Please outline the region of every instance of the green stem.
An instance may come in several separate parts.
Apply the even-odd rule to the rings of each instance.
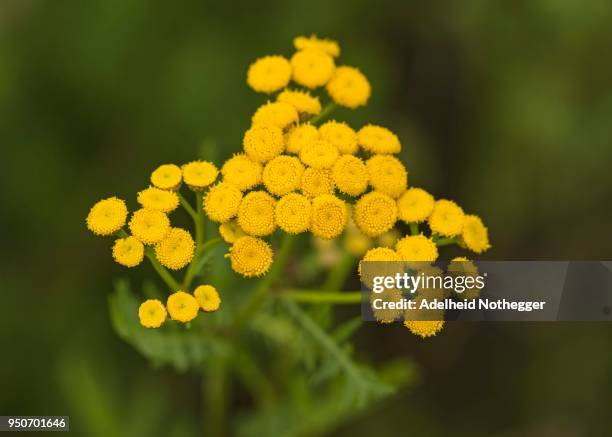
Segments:
[[[205,242],[202,246],[202,253],[203,253],[212,248],[223,241],[221,238],[215,237],[217,238],[213,238]]]
[[[316,125],[322,121],[332,112],[337,108],[337,106],[334,102],[330,102],[323,108],[319,114],[312,117],[309,121],[311,124]]]
[[[228,381],[225,360],[224,356],[221,355],[211,358],[208,365],[208,372],[202,376],[202,389],[203,403],[205,407],[203,414],[204,421],[203,425],[204,429],[204,435],[225,436],[226,432],[225,426],[226,422],[225,418],[228,401],[227,396],[229,392],[227,388]]]
[[[438,247],[450,245],[458,243],[458,239],[455,237],[445,237],[443,238],[439,238],[433,241],[435,242],[435,243]]]
[[[183,280],[183,286],[185,290],[188,290],[191,285],[194,276],[196,272],[196,267],[198,264],[199,259],[204,250],[204,224],[202,206],[203,201],[202,194],[196,191],[195,193],[196,199],[196,205],[197,211],[193,211],[190,205],[185,201],[185,203],[190,208],[193,213],[192,217],[193,217],[195,228],[195,240],[196,246],[194,255]]]
[[[172,292],[177,291],[181,289],[180,285],[169,272],[164,266],[162,266],[156,258],[154,253],[152,249],[146,246],[145,250],[145,254],[156,271]]]
[[[183,207],[189,214],[195,222],[197,220],[197,216],[196,212],[186,199],[179,193],[177,193],[179,197],[180,201],[180,202]],[[196,197],[201,197],[201,195],[196,192]]]
[[[419,233],[419,227],[418,223],[412,222],[413,223],[409,223],[410,231],[411,231],[411,235],[418,235]]]
[[[328,304],[349,305],[361,303],[362,296],[362,292],[358,291],[345,292],[327,291],[322,292],[314,290],[287,290],[282,292],[281,297],[295,302],[319,304]]]

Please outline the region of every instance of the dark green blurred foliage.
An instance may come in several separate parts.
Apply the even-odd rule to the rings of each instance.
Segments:
[[[0,413],[5,414],[70,414],[73,429],[87,435],[189,435],[201,432],[200,379],[194,374],[177,375],[169,367],[153,370],[141,356],[113,332],[106,305],[116,279],[126,273],[111,261],[109,244],[86,233],[83,219],[94,200],[111,195],[125,196],[134,208],[136,191],[145,187],[150,170],[162,162],[184,162],[200,154],[218,162],[237,150],[253,109],[264,100],[246,88],[244,81],[247,65],[259,55],[290,52],[292,36],[313,32],[340,40],[343,62],[359,66],[373,82],[373,98],[367,109],[336,113],[357,127],[367,121],[383,124],[400,134],[412,184],[429,188],[437,196],[454,198],[469,211],[481,214],[490,231],[493,248],[486,256],[491,259],[610,259],[612,128],[612,5],[602,0],[469,1],[437,2],[231,2],[67,1],[5,0],[0,3],[0,131],[2,135],[0,179],[2,255],[0,274],[3,308]],[[403,327],[367,325],[357,335],[356,353],[377,365],[395,358],[413,359],[420,366],[420,386],[351,419],[324,424],[332,435],[550,435],[605,435],[612,390],[611,328],[605,324],[452,324],[437,338],[425,342],[410,336]],[[135,285],[154,274],[148,266],[130,277]],[[282,420],[299,416],[299,412],[276,410],[269,414]],[[239,411],[246,402],[240,395],[231,400]],[[279,425],[300,431],[298,419]],[[351,319],[355,311],[346,307],[339,316]],[[308,383],[296,380],[296,390],[308,390]],[[257,427],[257,416],[239,428]]]

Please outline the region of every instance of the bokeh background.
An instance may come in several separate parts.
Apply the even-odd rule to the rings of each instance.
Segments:
[[[435,195],[454,198],[469,211],[478,212],[488,225],[493,245],[486,259],[610,259],[612,202],[612,3],[601,0],[574,0],[402,2],[392,1],[310,2],[153,2],[145,0],[3,0],[0,4],[1,257],[0,414],[71,415],[73,429],[85,435],[189,435],[200,431],[199,378],[191,374],[179,375],[169,369],[154,369],[111,330],[106,303],[113,279],[125,272],[111,261],[108,243],[93,237],[85,229],[84,218],[93,201],[111,195],[126,197],[143,188],[151,169],[164,162],[185,162],[200,154],[218,162],[238,150],[251,113],[264,99],[245,86],[246,66],[256,58],[269,53],[290,54],[293,36],[314,33],[340,41],[343,62],[361,67],[374,87],[369,107],[353,112],[341,110],[334,115],[358,127],[368,121],[388,126],[401,137],[412,184],[428,187]],[[419,380],[390,400],[345,421],[329,435],[559,435],[603,435],[609,432],[612,392],[612,325],[605,323],[452,324],[436,338],[424,342],[400,328],[367,324],[357,337],[357,348],[373,362],[399,356],[415,362]]]

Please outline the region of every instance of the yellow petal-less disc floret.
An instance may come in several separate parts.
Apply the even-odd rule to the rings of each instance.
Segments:
[[[293,81],[301,85],[311,89],[325,85],[330,79],[334,73],[335,65],[333,58],[327,53],[317,50],[308,49],[306,50],[300,50],[293,55],[290,62],[293,70],[292,75]]]
[[[401,145],[397,136],[388,129],[380,126],[370,124],[363,127],[357,132],[358,138],[358,142],[364,151],[371,153],[382,154],[395,154],[401,152]]]
[[[314,198],[312,204],[311,226],[310,229],[314,236],[325,239],[331,239],[340,235],[343,231],[346,225],[348,217],[347,207],[345,202],[333,195],[326,194]]]
[[[326,194],[332,194],[334,189],[333,180],[332,181],[331,171],[327,169],[320,169],[309,167],[303,173],[301,185],[301,190],[304,195],[311,198]]]
[[[103,236],[111,235],[116,232],[124,226],[127,218],[128,211],[124,201],[116,197],[111,197],[97,202],[90,210],[86,219],[87,228],[96,235]]]
[[[428,220],[432,232],[443,236],[452,237],[460,234],[463,230],[464,218],[464,211],[455,202],[448,200],[442,199],[435,202],[433,210]]]
[[[299,118],[297,110],[293,105],[280,101],[276,102],[269,102],[259,107],[254,114],[252,118],[252,122],[253,126],[259,125],[268,126],[275,126],[282,129],[293,123],[297,122]]]
[[[166,304],[168,312],[173,320],[184,323],[190,322],[197,317],[200,306],[198,302],[194,296],[183,291],[177,291],[169,296]]]
[[[222,239],[227,243],[233,244],[238,238],[246,235],[240,227],[235,219],[222,223],[219,227],[219,233]]]
[[[367,251],[359,264],[358,268],[358,272],[361,276],[361,269],[362,267],[361,262],[367,262],[371,261],[382,262],[400,262],[401,259],[396,251],[390,248],[386,247],[376,247]]]
[[[288,90],[283,90],[277,97],[277,101],[286,103],[291,105],[300,113],[312,115],[316,115],[320,113],[321,109],[321,104],[318,97],[312,95],[306,91]]]
[[[161,301],[154,299],[149,299],[142,303],[139,307],[138,313],[141,326],[148,328],[158,328],[165,322],[167,315],[166,309]]]
[[[165,214],[160,211],[144,208],[142,208],[134,212],[129,223],[129,227],[132,234],[144,244],[154,244],[161,240],[166,236],[170,229],[170,222],[166,214]]]
[[[261,183],[263,168],[262,164],[252,160],[245,154],[237,154],[225,162],[221,170],[223,177],[223,181],[228,183],[243,191],[250,189]]]
[[[261,58],[255,61],[249,68],[247,74],[247,83],[251,88],[257,92],[272,93],[287,86],[291,77],[291,66],[288,60],[281,56],[273,55]]]
[[[397,201],[398,209],[398,218],[407,223],[419,223],[427,220],[433,210],[434,204],[434,197],[426,191],[420,188],[410,188],[404,192]]]
[[[183,268],[193,259],[195,247],[194,241],[189,232],[180,228],[172,228],[166,237],[156,244],[155,249],[155,253],[156,257],[161,264],[169,269],[176,270]]]
[[[296,193],[291,193],[282,197],[276,204],[275,213],[276,222],[280,229],[290,234],[296,234],[307,231],[310,227],[311,213],[311,203],[309,199],[303,195]]]
[[[166,213],[173,211],[179,206],[179,198],[175,191],[163,190],[156,187],[150,187],[139,192],[137,196],[137,201],[143,208],[157,210]]]
[[[228,221],[237,214],[240,203],[242,199],[242,192],[234,186],[226,182],[221,182],[210,189],[206,194],[204,198],[204,204],[203,208],[210,220],[221,223]]]
[[[259,238],[249,236],[245,236],[238,239],[232,246],[230,250],[229,257],[231,262],[231,266],[234,271],[246,277],[258,277],[264,275],[269,269],[272,263],[273,257],[273,253],[268,243]]]
[[[301,36],[296,37],[293,41],[294,47],[298,50],[318,50],[328,54],[334,57],[338,57],[340,54],[340,48],[337,42],[332,40],[326,39],[320,39],[313,35],[309,36],[311,37]]]
[[[237,219],[238,224],[247,234],[257,236],[266,236],[271,234],[276,228],[276,224],[274,216],[276,203],[274,198],[264,191],[252,191],[243,197],[238,210]]]
[[[380,293],[371,293],[370,299],[373,317],[380,323],[384,324],[391,323],[399,319],[402,315],[403,311],[399,305],[403,298],[402,294],[397,288],[386,288]],[[377,308],[374,304],[374,300],[381,298],[382,302],[396,304],[392,306],[390,305]]]
[[[434,242],[429,238],[421,234],[418,235],[406,236],[398,241],[396,245],[396,250],[402,261],[415,262],[434,262],[438,257],[438,249]]]
[[[400,160],[393,156],[389,155],[373,155],[366,163],[370,185],[376,190],[386,194],[393,198],[397,198],[406,190],[408,174],[404,166]]]
[[[342,155],[336,162],[332,170],[332,174],[333,180],[339,191],[352,196],[357,196],[363,193],[366,189],[368,185],[368,174],[366,166],[360,158],[350,155]]]
[[[490,248],[488,236],[488,231],[478,216],[474,215],[466,215],[464,219],[462,234],[462,241],[468,249],[476,253],[481,253]]]
[[[221,303],[221,299],[215,287],[208,285],[199,285],[194,291],[194,295],[201,309],[207,312],[213,312],[218,310]]]
[[[282,155],[275,158],[266,164],[263,173],[263,182],[268,191],[273,194],[278,196],[282,196],[299,188],[304,170],[304,166],[299,159],[293,156]]]
[[[356,203],[354,209],[354,219],[356,224],[363,233],[371,237],[376,237],[381,235],[391,229],[395,224],[397,220],[397,209],[396,202],[389,196],[383,193],[373,191],[362,196]]]
[[[206,161],[193,161],[182,166],[183,178],[184,182],[193,190],[201,190],[210,185],[216,180],[218,174],[218,170],[214,164]]]
[[[375,248],[368,250],[358,264],[358,273],[361,279],[361,282],[368,287],[372,287],[373,283],[373,278],[377,276],[393,276],[397,273],[402,273],[403,265],[399,256],[395,250],[385,247],[375,247]],[[371,264],[365,264],[363,263],[374,262]]]
[[[328,142],[327,141],[319,140],[304,146],[300,151],[299,156],[302,162],[311,167],[316,168],[331,168],[340,156],[337,148]]]
[[[339,66],[335,71],[331,79],[327,84],[327,91],[329,95],[336,104],[349,108],[354,109],[361,106],[365,106],[371,94],[371,87],[366,77],[356,68],[348,66]]]
[[[258,125],[250,128],[245,134],[243,140],[244,150],[250,159],[254,161],[264,163],[281,154],[284,149],[284,139],[282,129],[276,126],[264,126]]]
[[[302,148],[319,140],[320,138],[319,130],[313,125],[305,123],[306,124],[301,124],[294,127],[286,134],[286,150],[290,153],[299,154]]]
[[[171,190],[175,190],[179,188],[182,180],[182,173],[181,168],[174,164],[165,164],[160,166],[152,172],[150,179],[152,184],[160,189]]]
[[[128,236],[128,237],[117,239],[113,245],[112,254],[115,261],[120,264],[127,267],[134,267],[138,265],[142,262],[144,255],[144,246],[140,240],[132,236]]]
[[[357,134],[352,128],[345,123],[331,120],[325,123],[319,127],[319,131],[321,138],[335,146],[336,146],[341,154],[355,154],[358,150]]]
[[[423,338],[434,336],[443,329],[445,321],[434,321],[416,320],[412,321],[407,319],[404,324],[410,331],[410,332]]]

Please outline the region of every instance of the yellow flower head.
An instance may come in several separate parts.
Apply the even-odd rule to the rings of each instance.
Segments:
[[[340,235],[346,226],[348,216],[346,204],[340,199],[333,195],[325,194],[313,199],[312,206],[311,225],[310,230],[314,236],[325,239],[331,239]]]
[[[186,323],[191,321],[197,317],[200,307],[198,302],[194,296],[183,291],[177,291],[168,297],[166,306],[171,318],[176,321]]]
[[[156,244],[155,249],[155,253],[156,257],[163,266],[173,270],[177,270],[186,266],[193,258],[195,247],[194,241],[189,232],[180,228],[172,228],[166,237]]]
[[[214,164],[206,161],[194,161],[182,166],[183,178],[184,182],[193,190],[201,190],[210,185],[216,180],[218,174],[218,170]]]
[[[304,172],[302,178],[301,187],[302,193],[308,197],[315,197],[326,194],[332,194],[334,188],[331,173],[328,169],[320,169],[309,167]]]
[[[431,321],[415,320],[413,321],[407,320],[403,323],[410,331],[410,332],[423,338],[434,336],[442,330],[445,322],[443,320],[439,321]]]
[[[482,253],[491,247],[489,243],[488,235],[488,231],[478,216],[474,215],[466,215],[464,219],[462,235],[462,241],[468,249],[476,253]]]
[[[337,42],[332,40],[326,39],[319,39],[314,35],[309,36],[311,37],[301,36],[296,37],[293,41],[296,50],[318,50],[328,54],[334,57],[338,57],[340,54],[340,48]]]
[[[401,145],[397,136],[388,129],[380,126],[370,124],[363,127],[357,132],[359,144],[365,152],[380,154],[393,154],[401,152]]]
[[[297,122],[299,118],[297,110],[293,105],[280,101],[276,102],[269,102],[259,107],[254,114],[252,118],[252,122],[253,126],[259,125],[268,126],[275,126],[282,129],[293,123]]]
[[[352,128],[345,123],[334,121],[328,121],[319,127],[319,131],[321,138],[335,146],[336,146],[341,154],[355,154],[358,150],[357,134]]]
[[[395,228],[386,232],[378,237],[378,244],[383,247],[395,247],[396,244],[400,237],[399,231]],[[399,216],[399,211],[398,214]]]
[[[194,291],[194,295],[202,310],[209,312],[213,312],[219,309],[221,303],[221,299],[215,287],[208,285],[199,285]]]
[[[134,212],[129,223],[129,227],[132,234],[144,244],[152,244],[156,243],[165,237],[170,229],[170,222],[167,216],[160,211],[144,208]]]
[[[470,276],[475,277],[479,275],[479,271],[476,265],[465,257],[456,257],[452,259],[447,268],[448,273],[452,275],[463,276]],[[464,290],[462,293],[455,292],[455,295],[460,298],[466,300],[472,300],[476,298],[480,295],[480,289],[475,287],[473,288]]]
[[[134,267],[142,262],[144,255],[144,246],[138,239],[132,236],[127,236],[129,237],[117,239],[114,244],[112,251],[113,257],[117,263],[127,267]]]
[[[392,276],[399,272],[399,268],[403,267],[400,263],[401,260],[398,254],[395,250],[385,247],[375,247],[375,248],[368,250],[359,263],[358,270],[362,283],[371,288],[374,276]],[[366,262],[380,262],[380,266],[378,263],[373,266],[364,269],[362,263]]]
[[[417,235],[411,236],[406,236],[397,242],[396,246],[396,250],[402,261],[415,262],[434,262],[438,257],[438,249],[434,242],[430,239],[421,234]]]
[[[402,308],[391,308],[387,307],[381,308],[375,308],[372,305],[372,314],[377,321],[384,324],[394,322],[402,316],[403,312]],[[381,299],[385,302],[389,302],[400,303],[403,297],[400,291],[394,288],[386,288],[380,293],[372,293],[370,296],[370,300]]]
[[[354,219],[356,224],[363,233],[371,237],[376,237],[381,235],[392,228],[395,224],[397,220],[397,207],[395,201],[387,195],[379,192],[373,191],[364,195],[356,202],[354,210]]]
[[[356,257],[361,257],[373,246],[373,240],[369,237],[363,234],[355,224],[354,221],[350,217],[350,210],[349,212],[349,219],[347,223],[345,236],[343,242],[343,246],[348,253]]]
[[[284,139],[282,129],[275,126],[253,126],[244,134],[243,143],[244,149],[249,158],[254,161],[264,163],[281,154],[284,149]]]
[[[221,182],[210,189],[204,197],[204,210],[209,218],[210,220],[222,223],[228,221],[237,214],[240,203],[242,199],[242,192],[234,186],[226,182]]]
[[[246,277],[258,277],[264,275],[269,269],[272,263],[273,257],[273,253],[268,243],[259,238],[249,236],[245,236],[238,239],[232,246],[230,250],[229,257],[231,262],[231,266],[234,271]]]
[[[261,183],[263,168],[262,164],[252,160],[244,154],[237,154],[225,162],[221,170],[223,177],[223,181],[228,183],[243,191],[250,189]]]
[[[304,166],[299,159],[293,156],[281,155],[268,162],[265,167],[263,173],[263,182],[268,191],[273,194],[278,196],[282,196],[299,188],[304,170]]]
[[[149,299],[141,304],[138,311],[139,319],[141,325],[146,328],[158,328],[165,322],[167,315],[166,309],[161,301],[154,299]]]
[[[403,193],[397,201],[398,209],[398,217],[406,223],[417,223],[425,221],[430,215],[433,210],[434,204],[434,197],[426,191],[420,188],[410,188]]]
[[[319,140],[304,146],[300,151],[299,156],[302,161],[309,166],[315,168],[331,168],[339,157],[338,149],[327,141]]]
[[[327,84],[327,91],[333,101],[339,105],[349,108],[354,109],[361,106],[365,106],[371,94],[371,87],[366,77],[356,68],[348,66],[340,66],[335,71],[331,79]]]
[[[164,190],[154,187],[151,187],[139,192],[137,196],[137,201],[143,208],[161,211],[164,213],[168,213],[175,210],[179,204],[179,200],[178,196],[174,191]]]
[[[300,113],[312,115],[316,115],[320,113],[321,109],[321,104],[318,97],[312,95],[305,91],[284,90],[277,96],[277,101],[289,104],[295,108]]]
[[[160,166],[152,172],[150,179],[152,184],[160,189],[171,190],[175,190],[179,188],[182,180],[182,173],[181,168],[174,164],[165,164]]]
[[[257,60],[249,67],[247,74],[247,83],[251,88],[257,92],[272,93],[287,86],[291,77],[291,66],[288,60],[282,56],[274,55],[264,57]]]
[[[444,236],[452,237],[458,235],[462,232],[464,223],[464,212],[455,202],[443,199],[435,202],[434,205],[433,210],[428,220],[432,232]]]
[[[233,244],[238,238],[246,235],[240,227],[235,219],[222,223],[219,227],[219,233],[222,239],[227,243]]]
[[[276,228],[276,224],[274,214],[276,202],[274,198],[264,191],[252,191],[243,197],[238,210],[237,219],[238,224],[247,234],[257,236],[263,236],[270,235]]]
[[[284,231],[290,234],[297,234],[305,231],[309,229],[311,216],[311,203],[308,198],[300,194],[294,193],[290,193],[281,198],[276,204],[275,215],[277,225]]]
[[[319,132],[317,128],[310,124],[301,124],[292,128],[286,135],[286,150],[290,153],[298,154],[303,147],[319,140],[320,138]]]
[[[352,196],[357,196],[363,193],[366,189],[368,185],[368,173],[366,167],[361,159],[352,155],[342,155],[336,162],[332,170],[333,181],[338,189],[342,192]]]
[[[308,49],[306,50],[300,50],[293,55],[291,59],[291,65],[293,69],[292,77],[295,82],[310,89],[325,85],[330,79],[334,73],[335,65],[333,58],[327,53],[317,50]]]
[[[397,199],[406,189],[408,174],[404,166],[399,159],[390,155],[374,155],[366,163],[370,184],[374,189]]]
[[[111,235],[123,227],[127,218],[128,211],[124,201],[116,197],[111,197],[97,202],[91,209],[86,219],[87,228],[96,235],[103,236]]]

